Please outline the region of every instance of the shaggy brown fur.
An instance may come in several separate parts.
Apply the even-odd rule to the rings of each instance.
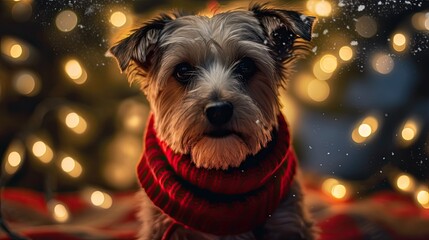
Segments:
[[[211,169],[226,169],[239,166],[248,156],[258,153],[271,139],[271,133],[278,125],[276,116],[280,113],[279,88],[285,85],[286,77],[290,70],[291,64],[306,48],[302,41],[311,39],[311,29],[313,18],[302,15],[297,12],[270,8],[256,5],[247,10],[236,10],[217,14],[211,17],[195,15],[162,15],[143,26],[111,48],[111,52],[117,59],[122,70],[126,72],[129,81],[139,83],[149,102],[155,117],[155,128],[161,140],[165,142],[176,152],[182,154],[190,154],[196,166]],[[235,236],[221,237],[180,229],[175,232],[175,239],[283,239],[292,236],[312,240],[311,224],[304,212],[301,201],[302,197],[299,184],[295,183],[289,195],[258,234],[251,232]],[[142,209],[139,216],[143,223],[140,239],[160,239],[170,219],[154,206],[143,192],[139,194],[142,201]],[[205,112],[206,107],[213,102],[227,102],[233,106],[233,113],[229,120],[220,126],[212,123]],[[193,68],[185,74],[190,74],[189,81],[179,81],[177,66],[184,63]],[[251,74],[246,78],[238,69],[241,65],[245,64],[243,69]],[[212,137],[220,132],[228,132],[220,137]]]

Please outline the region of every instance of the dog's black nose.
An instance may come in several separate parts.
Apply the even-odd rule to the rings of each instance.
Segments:
[[[227,101],[217,101],[219,102],[214,102],[207,104],[204,110],[206,116],[210,123],[214,125],[218,126],[222,125],[226,123],[231,119],[233,112],[233,104]]]

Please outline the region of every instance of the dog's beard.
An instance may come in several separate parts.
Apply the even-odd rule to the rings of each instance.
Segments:
[[[203,137],[192,146],[191,150],[191,154],[193,162],[195,163],[197,167],[203,167],[209,169],[213,168],[220,169],[226,169],[230,167],[238,167],[241,163],[246,157],[249,153],[249,148],[246,144],[238,135],[234,134],[229,135],[221,138],[216,138],[205,136]]]

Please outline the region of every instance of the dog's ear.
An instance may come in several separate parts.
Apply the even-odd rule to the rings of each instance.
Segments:
[[[152,63],[151,62],[154,51],[157,48],[159,39],[161,32],[165,25],[172,20],[172,17],[165,14],[163,14],[147,23],[142,27],[135,30],[132,34],[118,42],[112,47],[109,50],[106,54],[108,56],[114,56],[117,60],[122,71],[126,69],[130,61],[133,60],[137,62],[144,70],[148,70]]]
[[[258,19],[267,37],[267,44],[273,52],[277,60],[283,61],[290,57],[293,50],[294,43],[297,38],[301,38],[307,41],[311,41],[312,26],[315,18],[310,16],[306,16],[298,12],[279,9],[271,9],[263,5],[254,4],[256,5],[250,6],[250,11],[252,11],[257,19]]]

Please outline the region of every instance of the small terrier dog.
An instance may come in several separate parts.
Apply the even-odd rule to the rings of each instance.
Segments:
[[[117,60],[122,71],[126,73],[129,81],[139,83],[150,104],[152,111],[145,137],[145,151],[138,167],[139,180],[143,189],[139,194],[141,209],[138,216],[143,223],[138,235],[140,240],[159,239],[200,239],[204,240],[225,239],[315,239],[314,229],[303,203],[303,195],[295,173],[296,159],[290,146],[289,131],[280,111],[279,89],[285,85],[294,61],[309,49],[307,43],[311,38],[311,30],[314,19],[294,11],[272,8],[267,5],[252,4],[247,11],[240,9],[218,13],[211,17],[180,13],[162,14],[114,45],[109,51]]]

